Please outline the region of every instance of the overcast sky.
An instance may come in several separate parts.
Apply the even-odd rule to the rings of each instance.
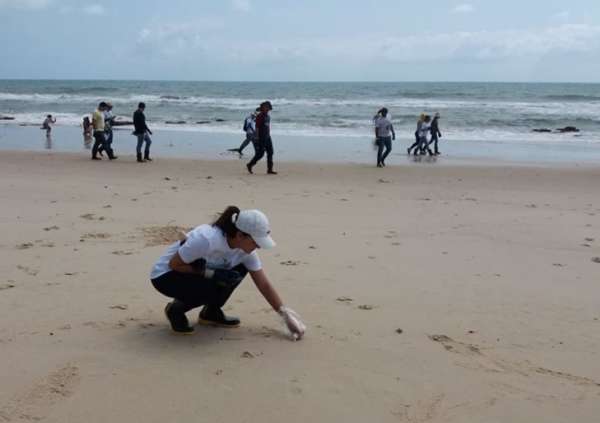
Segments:
[[[97,3],[77,0],[0,0],[0,78],[135,79],[273,81],[301,80],[334,81],[547,81],[600,82],[600,0],[476,0],[468,1],[432,0],[428,2],[393,0],[209,0],[106,0]]]

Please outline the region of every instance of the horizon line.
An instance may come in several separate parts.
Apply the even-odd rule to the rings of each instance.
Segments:
[[[600,81],[563,81],[559,80],[547,81],[497,80],[212,80],[208,79],[204,80],[184,79],[148,79],[118,78],[0,78],[0,81],[94,81],[117,82],[189,82],[212,83],[372,83],[376,84],[395,83],[458,83],[513,84],[600,84]]]

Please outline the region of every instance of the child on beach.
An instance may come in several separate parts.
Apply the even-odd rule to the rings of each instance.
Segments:
[[[51,133],[52,128],[51,125],[52,124],[56,123],[56,119],[50,114],[48,114],[42,125],[41,129],[44,130],[46,130],[46,134],[48,137]]]
[[[275,243],[270,235],[270,226],[267,217],[259,210],[241,210],[234,206],[228,206],[215,222],[198,226],[186,234],[186,238],[170,245],[154,266],[150,276],[153,286],[162,294],[173,299],[165,308],[165,313],[173,331],[182,334],[191,334],[194,330],[189,323],[185,313],[199,306],[204,306],[199,315],[199,323],[230,328],[239,326],[240,322],[238,318],[225,315],[222,308],[248,272],[259,291],[276,312],[280,315],[294,339],[299,339],[304,335],[305,327],[296,313],[285,306],[263,270],[262,264],[256,250],[260,248],[267,249],[274,247]]]

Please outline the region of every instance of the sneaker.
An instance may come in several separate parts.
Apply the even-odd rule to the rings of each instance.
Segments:
[[[184,313],[179,313],[173,310],[172,309],[173,303],[168,303],[165,309],[165,314],[171,325],[172,330],[176,333],[181,334],[190,334],[194,332],[194,328],[190,326],[187,318]]]
[[[266,172],[268,173],[267,174],[277,175],[278,173],[276,171],[270,170]]]
[[[118,156],[112,156],[108,158],[112,161],[113,160],[119,159],[118,158]]]
[[[249,173],[252,174],[253,174],[252,167],[250,164],[247,164],[246,166]]]
[[[101,158],[97,157],[92,157],[91,160],[103,160]]]
[[[199,314],[198,324],[216,326],[230,328],[234,328],[240,326],[240,318],[234,317],[226,316],[220,308],[212,307],[205,306]]]
[[[384,166],[380,163],[378,163],[377,166],[378,168],[382,168]]]

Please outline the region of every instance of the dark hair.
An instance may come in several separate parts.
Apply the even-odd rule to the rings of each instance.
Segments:
[[[386,117],[388,113],[388,109],[384,107],[385,108],[380,109],[379,113],[384,117]]]
[[[138,108],[143,109],[145,109],[146,106],[144,102],[140,102],[138,105]]]
[[[47,118],[51,118],[52,116],[53,115],[49,114],[48,113]]]
[[[240,209],[235,206],[228,206],[219,216],[216,221],[213,222],[212,225],[219,228],[223,233],[226,237],[231,238],[235,236],[239,230],[235,225],[232,216],[240,213]]]
[[[255,110],[256,112],[260,112],[261,108],[259,107],[258,106]]]
[[[107,106],[107,104],[103,101],[99,103],[99,108],[103,108]]]

